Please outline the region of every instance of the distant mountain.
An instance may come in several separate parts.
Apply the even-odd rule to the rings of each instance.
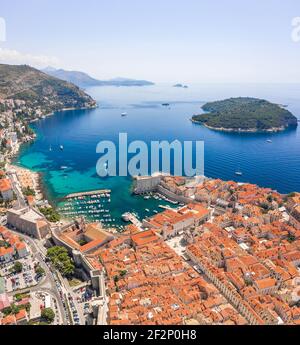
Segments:
[[[9,99],[21,100],[26,102],[26,107],[31,109],[38,110],[38,114],[46,114],[67,108],[87,108],[95,106],[96,102],[88,95],[78,87],[70,83],[48,75],[36,69],[26,65],[12,65],[0,64],[0,98]]]
[[[85,88],[95,86],[143,86],[154,85],[154,83],[144,80],[137,80],[125,78],[116,78],[109,80],[98,80],[94,78],[83,72],[75,71],[68,71],[61,69],[56,69],[51,67],[48,67],[42,71],[54,77],[70,82],[78,86],[78,87]]]

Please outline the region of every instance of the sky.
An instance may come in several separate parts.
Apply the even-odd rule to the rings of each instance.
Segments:
[[[58,68],[83,71],[101,79],[116,77],[127,77],[161,82],[234,83],[238,82],[259,83],[273,83],[300,82],[300,41],[292,40],[292,19],[300,16],[300,0],[118,0],[0,0],[0,63],[21,64],[26,63],[39,68],[50,65]],[[6,40],[1,39],[4,23],[6,28]]]

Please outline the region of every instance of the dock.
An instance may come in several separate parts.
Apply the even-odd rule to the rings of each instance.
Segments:
[[[107,189],[103,189],[105,190],[97,190],[84,192],[74,193],[68,195],[63,198],[66,199],[70,199],[79,197],[83,197],[95,195],[102,194],[111,194],[111,190]]]
[[[132,223],[134,225],[141,230],[142,224],[142,223],[135,215],[135,214],[128,212],[126,214],[128,218],[128,221]]]

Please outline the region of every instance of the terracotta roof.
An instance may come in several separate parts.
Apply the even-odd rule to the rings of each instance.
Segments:
[[[10,180],[8,179],[0,179],[0,192],[4,192],[8,191],[12,189]]]

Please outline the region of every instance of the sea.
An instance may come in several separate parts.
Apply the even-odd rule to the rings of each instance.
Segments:
[[[285,106],[300,120],[300,84],[192,84],[187,88],[177,88],[168,83],[162,83],[151,86],[137,87],[94,87],[86,90],[98,103],[98,108],[86,110],[62,111],[32,124],[38,138],[33,142],[23,145],[14,163],[21,166],[41,173],[44,190],[49,201],[66,213],[66,209],[74,208],[81,210],[81,214],[92,220],[101,220],[108,226],[122,227],[124,224],[121,217],[124,212],[132,212],[142,219],[159,211],[161,205],[171,205],[164,200],[155,199],[132,195],[132,177],[109,177],[101,178],[96,171],[96,165],[100,156],[96,151],[97,144],[103,140],[109,140],[118,144],[119,133],[127,133],[129,142],[136,140],[144,140],[149,146],[151,141],[204,141],[204,172],[207,177],[254,183],[264,187],[270,187],[282,193],[300,191],[300,127],[277,133],[232,133],[215,131],[191,122],[192,115],[202,113],[201,107],[205,102],[235,97],[259,97]],[[84,204],[77,200],[77,205],[68,205],[63,199],[67,194],[100,189],[108,189],[112,191],[110,198],[102,198],[97,201],[86,200]],[[242,177],[234,174],[238,170],[242,172]],[[127,116],[120,115],[127,112]]]

